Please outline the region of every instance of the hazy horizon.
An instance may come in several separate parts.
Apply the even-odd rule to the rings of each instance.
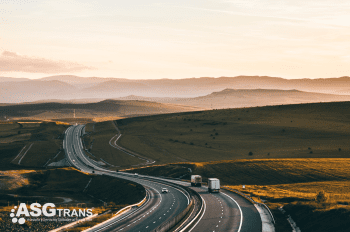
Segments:
[[[146,2],[138,0],[128,1],[114,1],[108,0],[98,1],[64,0],[60,1],[48,0],[26,1],[3,1],[2,6],[2,13],[0,33],[0,76],[35,79],[55,75],[74,75],[86,77],[106,77],[136,79],[182,79],[196,77],[229,77],[242,75],[249,76],[270,76],[288,79],[319,78],[327,78],[349,76],[350,68],[348,64],[350,60],[349,52],[350,3],[343,0],[332,1],[328,0],[292,1],[274,2],[270,0],[257,1],[227,0],[178,1],[162,0],[151,0]]]

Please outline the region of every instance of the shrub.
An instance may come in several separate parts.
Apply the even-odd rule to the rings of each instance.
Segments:
[[[320,192],[316,194],[315,199],[316,202],[323,203],[327,201],[328,201],[329,198],[328,193],[327,195],[323,189],[321,192],[320,190]]]
[[[205,143],[205,145],[208,145],[208,143]]]
[[[191,141],[190,145],[194,145],[193,141],[192,143]]]
[[[215,139],[215,137],[212,138]]]
[[[178,140],[175,140],[175,142],[178,142]]]
[[[311,150],[310,146],[309,148],[308,146],[308,150]]]
[[[247,154],[250,156],[254,155],[253,154],[253,152],[251,151]]]
[[[218,135],[217,131],[215,134],[216,135]]]
[[[173,141],[173,139],[169,139],[169,141]]]
[[[310,154],[313,154],[313,151],[311,149]]]
[[[338,150],[340,153],[341,149],[341,148],[339,148]]]
[[[282,128],[282,132],[285,132],[287,130],[283,129]]]

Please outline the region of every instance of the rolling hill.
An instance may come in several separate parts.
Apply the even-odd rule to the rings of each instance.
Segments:
[[[223,160],[267,158],[346,158],[350,157],[349,135],[350,123],[349,112],[350,102],[335,102],[333,103],[316,103],[292,105],[272,106],[249,108],[226,109],[196,112],[191,112],[124,119],[116,121],[123,136],[118,141],[119,145],[154,160],[159,164],[174,162],[203,162]]]
[[[20,118],[46,119],[73,118],[74,110],[76,118],[84,118],[107,117],[109,116],[114,117],[120,117],[140,115],[160,114],[167,113],[191,111],[201,110],[198,108],[171,104],[150,102],[144,101],[128,101],[106,100],[100,102],[83,104],[61,103],[54,103],[22,104],[0,106],[0,118],[8,117],[12,118]]]

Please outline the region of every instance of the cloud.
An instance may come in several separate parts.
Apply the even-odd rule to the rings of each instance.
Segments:
[[[86,70],[91,70],[96,68],[90,67],[80,64],[74,62],[64,61],[55,61],[43,58],[33,57],[18,54],[14,52],[8,51],[3,51],[0,57],[0,72],[16,72],[39,73],[43,73],[48,74],[68,72],[76,72]]]

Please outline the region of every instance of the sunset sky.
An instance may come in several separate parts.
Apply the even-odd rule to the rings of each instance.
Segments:
[[[0,76],[36,78],[54,75],[70,74],[84,76],[148,79],[234,76],[241,75],[264,75],[288,78],[321,78],[350,76],[350,1],[346,0],[192,0],[127,0],[1,0],[0,5]]]

